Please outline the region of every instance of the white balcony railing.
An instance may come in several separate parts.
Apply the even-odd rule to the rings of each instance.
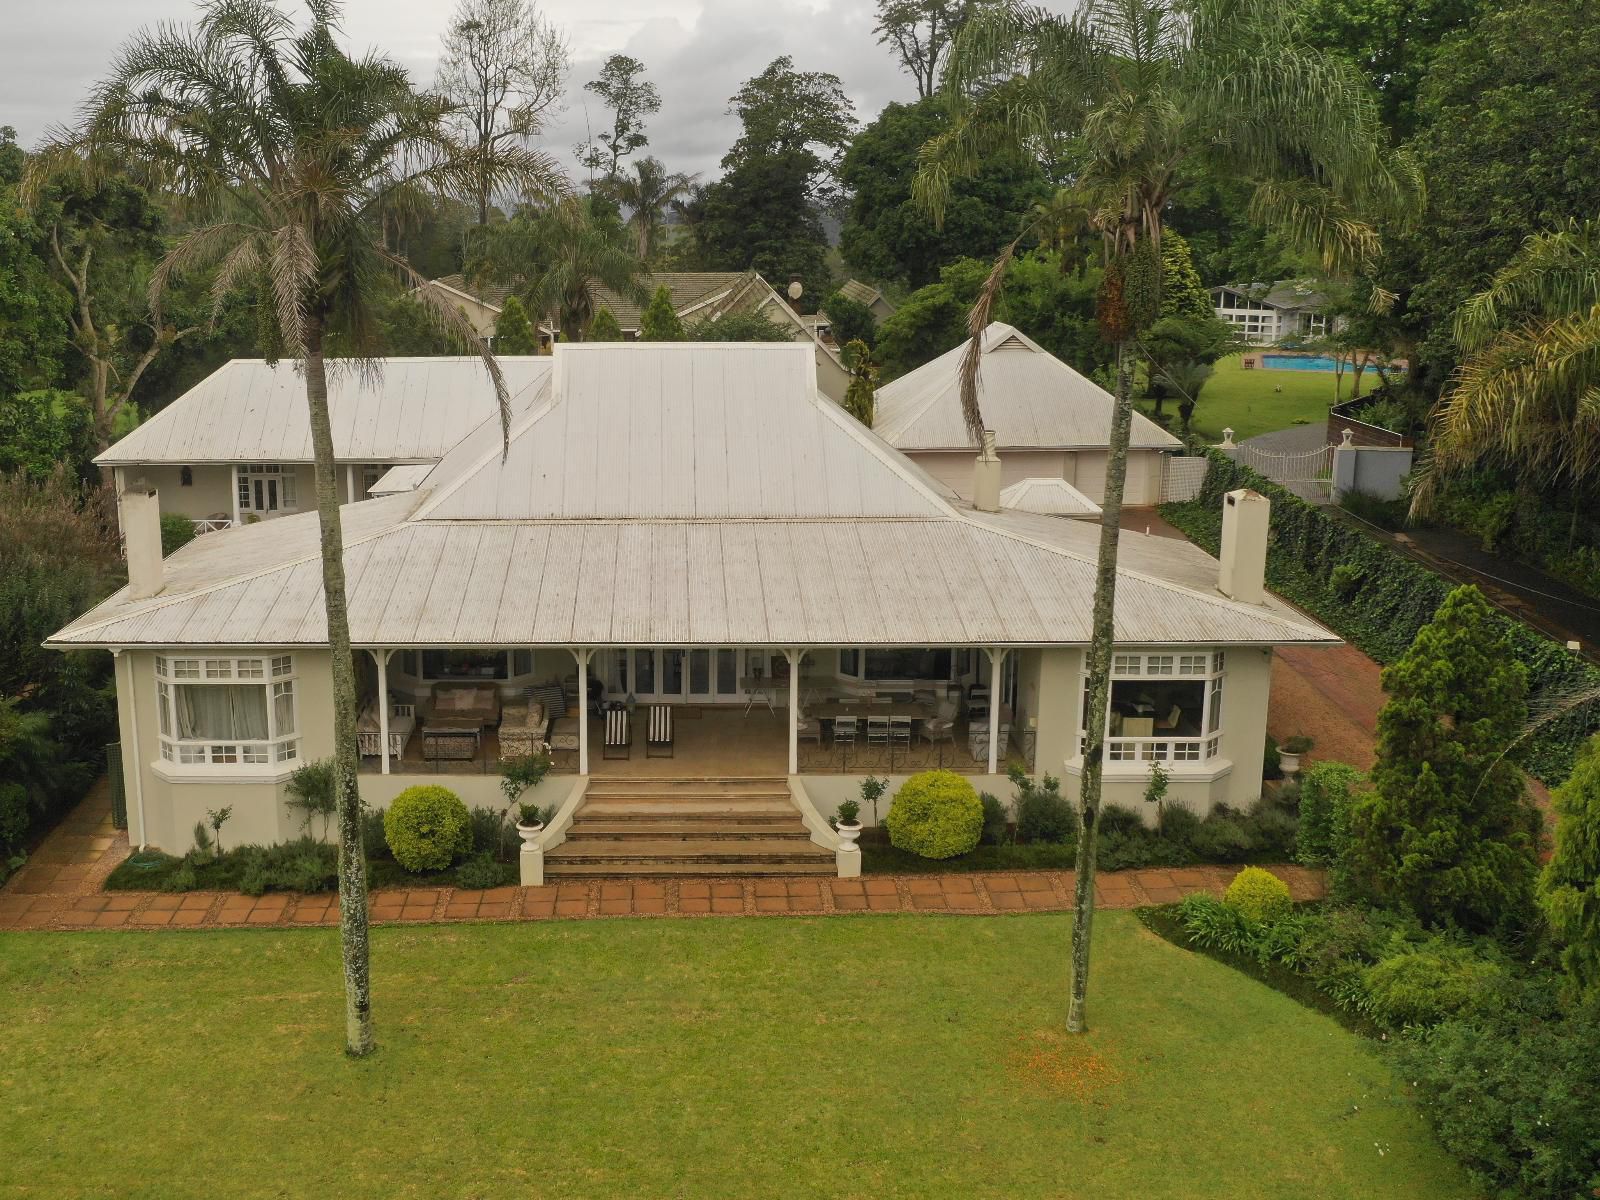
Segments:
[[[194,518],[193,522],[194,532],[197,536],[201,534],[223,530],[233,526],[230,518]]]

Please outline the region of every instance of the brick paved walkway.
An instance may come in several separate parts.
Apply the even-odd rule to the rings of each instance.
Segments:
[[[863,912],[933,912],[983,914],[1071,909],[1074,881],[1072,872],[1037,871],[907,876],[871,876],[850,880],[811,877],[746,879],[582,880],[534,888],[506,887],[480,891],[450,888],[380,890],[370,895],[369,912],[374,923],[562,919],[640,916],[824,915]],[[229,892],[102,892],[103,879],[129,854],[127,834],[112,830],[103,779],[0,892],[0,930],[326,926],[338,924],[336,896],[273,893],[256,898]],[[1220,895],[1238,867],[1192,867],[1102,873],[1097,880],[1097,904],[1110,909],[1174,902],[1199,889]],[[1324,891],[1321,873],[1294,866],[1272,866],[1298,900],[1317,899]]]

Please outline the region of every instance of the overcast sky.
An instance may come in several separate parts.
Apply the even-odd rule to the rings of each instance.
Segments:
[[[788,52],[801,70],[830,70],[841,77],[862,121],[871,119],[888,101],[913,98],[915,85],[872,35],[872,0],[545,0],[540,9],[569,35],[574,58],[564,112],[557,117],[543,140],[570,164],[573,144],[586,137],[586,118],[598,127],[606,118],[595,97],[581,89],[609,54],[625,51],[643,61],[664,102],[649,128],[649,149],[671,168],[715,177],[718,161],[737,135],[737,120],[725,114],[729,96],[775,57]],[[71,119],[90,84],[100,77],[117,47],[136,29],[163,21],[187,22],[196,11],[190,0],[2,0],[7,11],[0,47],[0,125],[14,125],[22,145],[32,147],[50,126]],[[344,28],[353,48],[379,47],[408,67],[419,84],[433,81],[440,33],[456,0],[346,0]]]

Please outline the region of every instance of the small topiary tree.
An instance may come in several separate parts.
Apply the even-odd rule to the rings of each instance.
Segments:
[[[383,823],[385,839],[396,861],[407,870],[419,872],[444,870],[459,855],[472,850],[470,815],[466,806],[454,792],[439,785],[419,785],[402,790],[384,813]]]
[[[592,320],[588,334],[588,340],[592,342],[620,342],[624,340],[622,328],[609,306],[601,305]]]
[[[658,287],[641,315],[640,340],[647,342],[682,341],[687,340],[687,333],[673,306],[668,288],[663,285]]]
[[[1301,776],[1299,795],[1299,823],[1296,842],[1296,859],[1303,864],[1325,866],[1338,862],[1348,851],[1350,810],[1355,790],[1364,778],[1362,772],[1348,764],[1331,761],[1313,763]]]
[[[1352,866],[1355,880],[1379,900],[1407,908],[1429,924],[1453,922],[1479,931],[1525,914],[1532,897],[1538,817],[1527,802],[1521,771],[1505,754],[1526,720],[1526,671],[1513,655],[1506,630],[1474,586],[1454,589],[1401,658],[1383,670],[1382,684],[1389,697],[1378,718],[1377,761],[1370,775],[1372,787],[1352,809]]]
[[[1259,867],[1246,867],[1237,874],[1226,890],[1223,902],[1248,921],[1262,923],[1284,916],[1292,909],[1292,897],[1286,884],[1271,873]]]
[[[539,342],[537,334],[520,299],[515,296],[508,296],[505,301],[495,326],[495,353],[506,355],[535,355],[539,353]]]
[[[912,775],[896,793],[885,821],[892,845],[925,858],[944,859],[970,852],[978,843],[983,829],[984,811],[977,792],[968,780],[952,771],[936,770]]]
[[[1538,896],[1554,937],[1562,946],[1562,966],[1580,987],[1600,989],[1600,735],[1587,742],[1569,779],[1551,794],[1558,820],[1553,854],[1538,880]]]

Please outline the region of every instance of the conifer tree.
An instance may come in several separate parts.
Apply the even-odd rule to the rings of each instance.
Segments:
[[[619,342],[624,340],[623,332],[617,319],[608,306],[601,305],[595,315],[589,331],[588,340],[595,342]]]
[[[1551,794],[1557,817],[1554,851],[1538,882],[1539,899],[1556,941],[1563,943],[1562,964],[1580,986],[1600,989],[1600,735],[1586,744],[1569,779]]]
[[[686,331],[673,306],[667,286],[663,285],[657,288],[641,317],[640,340],[648,342],[679,341],[687,340]]]
[[[538,338],[521,301],[515,296],[508,296],[505,301],[495,326],[496,334],[495,348],[497,353],[507,355],[534,355],[539,353]]]
[[[1504,754],[1526,720],[1526,673],[1511,653],[1506,634],[1477,588],[1467,585],[1453,590],[1405,654],[1382,672],[1382,684],[1389,698],[1379,715],[1377,761],[1370,775],[1372,787],[1353,811],[1352,869],[1357,880],[1379,900],[1408,908],[1429,924],[1453,922],[1479,930],[1525,913],[1534,882],[1537,817],[1526,798],[1522,772]]]

